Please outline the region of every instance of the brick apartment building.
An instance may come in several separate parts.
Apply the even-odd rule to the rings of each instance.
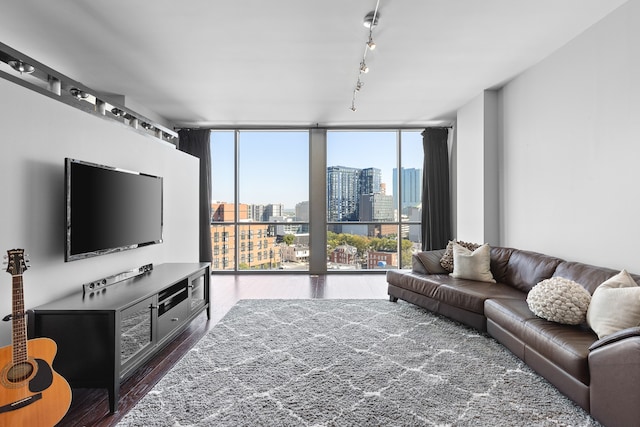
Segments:
[[[240,245],[237,252],[239,269],[276,269],[280,262],[280,250],[276,246],[276,234],[270,230],[274,227],[264,224],[255,224],[250,222],[249,215],[249,204],[239,204],[238,222],[247,221],[246,223],[238,224],[237,231],[239,235],[238,244]],[[233,223],[235,214],[233,204],[227,203],[212,203],[211,228],[212,250],[212,270],[233,270],[236,262],[236,228]]]

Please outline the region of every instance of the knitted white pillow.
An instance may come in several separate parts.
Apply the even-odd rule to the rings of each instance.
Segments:
[[[591,299],[591,294],[579,284],[566,278],[558,277],[553,277],[540,282],[532,288],[527,297],[527,302],[530,309],[537,316],[547,320],[563,324],[576,325],[586,322],[586,315]]]

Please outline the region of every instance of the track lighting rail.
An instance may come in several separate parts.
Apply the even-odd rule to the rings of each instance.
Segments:
[[[7,65],[0,68],[0,77],[91,114],[122,123],[135,131],[175,145],[178,145],[178,133],[124,106],[112,96],[100,93],[60,73],[8,46],[0,42],[0,66]]]
[[[350,109],[354,112],[357,110],[356,103],[357,94],[362,90],[364,83],[362,80],[363,74],[367,74],[369,72],[369,68],[366,63],[366,59],[368,51],[372,51],[377,47],[373,39],[373,28],[378,25],[379,17],[379,6],[380,0],[377,0],[374,11],[368,13],[364,18],[363,25],[369,29],[368,34],[368,38],[365,44],[364,52],[359,67],[357,80],[352,93],[352,101]]]

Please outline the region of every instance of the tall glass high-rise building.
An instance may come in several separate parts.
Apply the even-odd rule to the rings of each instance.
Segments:
[[[358,221],[358,206],[360,193],[359,189],[360,181],[359,181],[361,169],[342,166],[331,166],[327,168],[327,220],[336,222],[341,221]]]
[[[359,184],[359,188],[358,190],[360,195],[376,194],[381,192],[381,170],[377,168],[365,168],[360,171]]]
[[[394,220],[394,212],[393,197],[389,195],[386,195],[379,193],[373,194],[364,194],[360,196],[359,211],[359,217],[360,221],[383,221],[385,222]]]
[[[421,195],[422,191],[422,169],[414,168],[401,168],[401,176],[402,188],[398,189],[398,177],[397,168],[393,168],[393,186],[394,190],[393,194],[394,200],[394,206],[398,206],[398,193],[401,197],[401,207],[404,214],[407,207],[417,207],[422,203],[422,199]]]

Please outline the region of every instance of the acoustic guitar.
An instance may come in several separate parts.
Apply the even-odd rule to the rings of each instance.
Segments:
[[[0,348],[0,426],[27,427],[54,426],[62,419],[68,410],[71,402],[71,389],[66,380],[52,369],[52,365],[57,349],[55,342],[47,337],[27,340],[23,290],[23,273],[27,268],[23,249],[18,249],[7,250],[8,265],[7,272],[12,275],[12,298],[13,306],[11,318],[12,324],[12,345]]]

